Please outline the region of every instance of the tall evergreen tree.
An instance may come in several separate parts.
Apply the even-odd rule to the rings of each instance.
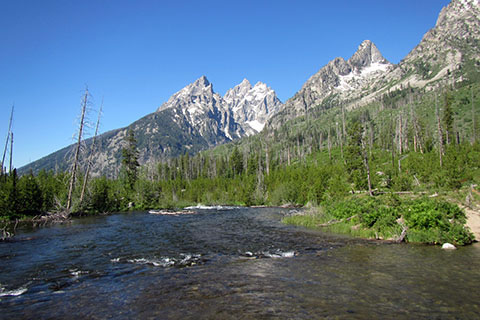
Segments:
[[[19,199],[19,211],[26,214],[34,214],[38,213],[42,210],[43,204],[43,199],[42,192],[32,172],[31,173],[20,178],[18,185],[19,193],[18,201]]]
[[[347,131],[348,137],[347,144],[345,150],[345,160],[346,166],[349,176],[350,182],[354,183],[355,187],[359,189],[366,189],[366,174],[364,168],[362,146],[362,137],[363,129],[359,119],[354,119],[350,124]]]
[[[243,170],[243,158],[236,145],[232,152],[230,157],[230,161],[234,175],[238,175],[242,174]]]
[[[122,149],[122,164],[125,170],[126,176],[126,182],[129,189],[133,189],[138,176],[137,168],[139,167],[138,158],[137,141],[136,141],[133,130],[129,128],[126,137],[127,146]]]

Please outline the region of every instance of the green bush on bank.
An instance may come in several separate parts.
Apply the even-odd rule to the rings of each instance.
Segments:
[[[372,198],[353,196],[345,200],[324,205],[324,209],[317,213],[284,218],[284,223],[313,227],[325,226],[329,231],[370,238],[375,237],[386,239],[398,238],[402,231],[404,225],[408,228],[405,241],[438,244],[447,242],[459,245],[471,244],[474,239],[473,234],[464,227],[466,219],[465,213],[457,205],[441,200],[426,198],[403,200],[390,196]]]

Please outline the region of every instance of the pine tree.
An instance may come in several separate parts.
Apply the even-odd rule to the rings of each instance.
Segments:
[[[18,201],[19,199],[19,211],[26,214],[34,214],[38,213],[42,210],[43,204],[43,199],[41,190],[32,172],[31,173],[20,178],[18,185],[19,193]]]
[[[137,142],[132,129],[130,128],[127,133],[126,138],[127,146],[122,149],[122,164],[125,170],[127,187],[131,190],[133,189],[138,176],[137,168],[139,167],[138,158]]]
[[[237,147],[235,146],[230,156],[230,162],[232,169],[233,172],[235,176],[238,175],[242,174],[243,170],[243,158]]]
[[[347,144],[345,150],[345,162],[350,181],[354,183],[355,187],[360,189],[364,189],[367,187],[366,183],[366,175],[365,171],[362,144],[363,139],[362,138],[363,129],[361,124],[358,119],[354,119],[349,126],[347,131],[348,137]]]

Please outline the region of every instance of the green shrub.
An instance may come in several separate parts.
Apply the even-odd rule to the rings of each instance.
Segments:
[[[360,197],[355,196],[343,201],[331,203],[326,206],[326,212],[336,219],[344,220],[340,225],[330,228],[337,230],[347,229],[352,227],[354,223],[360,222],[362,228],[366,229],[383,238],[391,238],[401,234],[403,227],[396,221],[402,216],[408,228],[407,240],[411,242],[431,243],[435,244],[447,242],[460,245],[468,244],[473,241],[473,235],[463,226],[466,220],[465,213],[456,205],[445,201],[441,201],[428,198],[423,198],[412,200],[401,200],[395,196],[387,196],[374,198]],[[347,221],[351,216],[356,218]],[[353,233],[347,230],[348,235]]]

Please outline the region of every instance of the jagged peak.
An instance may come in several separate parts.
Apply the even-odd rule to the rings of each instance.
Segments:
[[[238,97],[239,96],[243,96],[252,89],[252,86],[250,82],[245,77],[242,82],[234,87],[228,90],[224,96],[224,99],[230,100]]]
[[[241,91],[245,91],[245,92],[251,89],[252,87],[252,86],[249,80],[245,78],[244,78],[241,83],[240,83],[230,90],[232,90],[236,92]]]
[[[359,68],[367,67],[374,63],[389,63],[382,55],[379,50],[373,42],[369,40],[364,40],[359,46],[357,50],[354,54],[348,61],[353,67]]]
[[[199,87],[207,87],[212,84],[210,83],[205,75],[202,75],[201,77],[196,80],[193,84],[194,86]]]
[[[341,75],[344,75],[350,73],[351,69],[351,68],[344,58],[340,57],[336,57],[336,58],[332,60],[324,67],[320,70],[327,70],[330,72],[332,71]]]
[[[202,75],[202,76],[192,83],[181,90],[178,92],[183,92],[183,94],[187,94],[194,95],[200,94],[203,92],[209,92],[210,94],[214,94],[213,85],[214,84],[210,83],[205,75]]]
[[[264,83],[260,81],[259,81],[255,84],[254,88],[257,88],[268,89],[268,88],[267,84]]]
[[[236,86],[250,86],[251,88],[251,84],[249,80],[245,78],[244,78],[240,84]]]
[[[174,107],[178,101],[183,100],[189,96],[196,96],[203,95],[212,96],[216,95],[213,89],[213,85],[209,82],[205,75],[203,75],[196,80],[175,93],[164,103],[156,110],[159,111],[168,108]]]

